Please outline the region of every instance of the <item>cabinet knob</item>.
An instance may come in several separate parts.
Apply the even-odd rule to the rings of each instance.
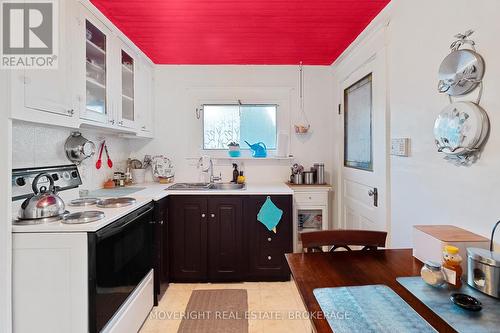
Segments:
[[[273,258],[270,256],[268,256],[267,259],[270,260]]]
[[[211,218],[215,218],[215,214],[211,214]]]
[[[311,196],[308,197],[310,201],[312,198]]]
[[[144,130],[146,129],[146,126],[144,126],[140,127]]]
[[[268,242],[271,242],[273,240],[271,239],[273,238],[269,237],[267,238]]]
[[[158,222],[160,223],[158,224],[163,225],[164,223],[164,221],[162,220]]]
[[[206,216],[205,212],[204,214],[203,212],[201,215],[202,218],[205,218]]]
[[[73,114],[74,116],[74,109],[70,109],[68,110],[67,111],[68,115],[72,116]]]
[[[121,127],[123,125],[123,121],[119,121],[118,123]]]
[[[111,119],[110,118],[109,123],[114,124],[115,122],[115,120]]]

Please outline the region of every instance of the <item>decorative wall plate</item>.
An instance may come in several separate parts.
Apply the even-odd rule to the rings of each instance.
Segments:
[[[487,136],[489,129],[489,120],[485,111],[477,104],[470,102],[454,102],[443,109],[435,121],[434,130],[435,141],[439,151],[451,155],[467,155],[479,149]]]
[[[169,178],[174,177],[174,168],[172,163],[170,159],[162,155],[160,155],[152,157],[152,166],[153,176],[159,178]]]

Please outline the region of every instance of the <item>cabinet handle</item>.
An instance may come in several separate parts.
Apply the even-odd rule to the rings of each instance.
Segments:
[[[67,112],[70,116],[74,115],[74,109],[71,109],[67,110]]]
[[[270,256],[268,256],[267,259],[270,260],[273,258]]]
[[[163,225],[164,223],[164,221],[162,220],[158,222],[160,223],[158,224]]]
[[[119,121],[118,124],[118,125],[123,126],[123,121]]]
[[[202,218],[205,218],[206,216],[205,212],[204,214],[203,212],[201,215]]]
[[[113,124],[114,126],[115,120],[111,119],[110,121],[109,119],[109,123]]]
[[[269,237],[267,238],[268,242],[271,242],[273,240],[271,239],[273,238]]]
[[[211,218],[215,218],[215,214],[211,214]]]

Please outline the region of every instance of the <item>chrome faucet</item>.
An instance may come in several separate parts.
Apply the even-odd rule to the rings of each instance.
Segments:
[[[222,180],[222,176],[220,172],[219,175],[220,176],[214,176],[214,168],[212,159],[210,159],[209,162],[209,169],[210,179],[210,183],[214,183],[216,181],[220,181]]]

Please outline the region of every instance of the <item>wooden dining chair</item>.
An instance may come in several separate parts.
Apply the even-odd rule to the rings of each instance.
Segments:
[[[371,250],[375,250],[379,247],[385,247],[387,232],[363,230],[327,230],[323,231],[304,232],[300,234],[304,252],[323,252],[322,247],[326,246],[330,248],[329,252],[332,252],[338,249],[344,249],[348,251],[352,251],[351,246],[363,246],[362,251]]]

